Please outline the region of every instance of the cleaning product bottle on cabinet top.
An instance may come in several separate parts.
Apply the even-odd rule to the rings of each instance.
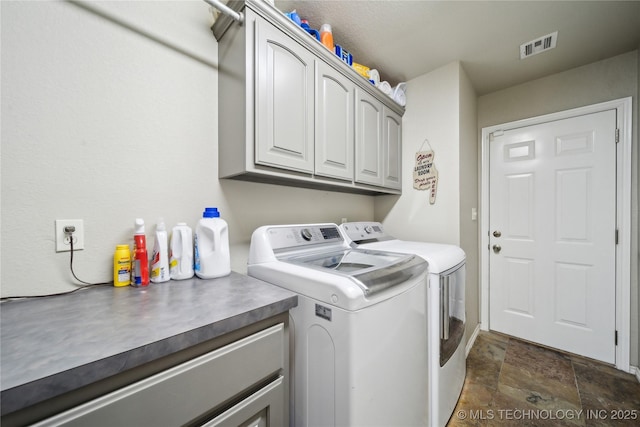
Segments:
[[[334,52],[334,42],[332,33],[332,29],[330,24],[322,24],[320,31],[320,40],[322,44],[326,47],[332,52]]]
[[[172,230],[170,242],[170,278],[174,280],[182,280],[192,278],[194,274],[193,263],[193,236],[192,229],[185,223],[178,223]]]
[[[133,276],[132,285],[137,287],[142,286],[147,286],[149,283],[149,264],[148,255],[146,247],[146,238],[145,233],[144,220],[140,218],[135,220],[135,230],[134,239],[135,245],[133,267]]]
[[[151,262],[151,275],[150,280],[155,283],[165,282],[170,280],[168,249],[168,241],[166,227],[163,219],[161,217],[156,226],[156,230]]]
[[[317,41],[320,41],[320,35],[318,31],[314,29],[311,28],[308,22],[308,20],[302,18],[301,22],[301,26],[305,31],[311,35],[316,38]]]
[[[230,274],[230,257],[228,233],[228,224],[221,218],[217,208],[206,208],[196,228],[195,237],[195,273],[199,278],[207,279],[225,276]]]

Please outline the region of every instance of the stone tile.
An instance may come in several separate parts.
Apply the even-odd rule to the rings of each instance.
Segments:
[[[500,391],[494,395],[494,400],[491,404],[490,413],[493,417],[489,425],[510,426],[534,426],[538,427],[565,426],[585,426],[584,420],[581,416],[580,410],[576,408],[564,408],[544,409],[528,402],[524,402]]]
[[[578,426],[582,427],[619,426],[640,426],[640,385],[635,376],[620,371],[609,365],[578,356],[567,354],[492,332],[481,332],[467,359],[467,376],[459,401],[447,426],[540,426]]]
[[[633,375],[619,371],[614,368],[594,362],[583,363],[577,362],[573,364],[576,374],[576,381],[587,420],[587,426],[603,426],[615,424],[617,426],[640,426],[640,384]]]
[[[504,363],[519,367],[534,375],[564,383],[568,382],[575,386],[575,375],[570,358],[564,354],[550,349],[537,346],[533,344],[518,340],[512,339],[509,344],[505,357]]]
[[[534,408],[544,410],[577,410],[581,408],[580,397],[574,381],[561,381],[550,378],[539,372],[528,370],[526,366],[514,366],[505,362],[502,367],[498,389],[499,392],[523,404],[529,405]]]
[[[496,390],[497,387],[500,368],[504,359],[506,348],[509,342],[498,336],[494,336],[493,334],[484,332],[479,334],[467,358],[467,378],[476,383],[483,384]]]

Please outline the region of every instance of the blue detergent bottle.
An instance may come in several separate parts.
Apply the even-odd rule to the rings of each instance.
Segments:
[[[302,18],[300,26],[311,35],[315,37],[317,41],[320,41],[320,34],[317,30],[313,29],[309,26],[308,20]]]

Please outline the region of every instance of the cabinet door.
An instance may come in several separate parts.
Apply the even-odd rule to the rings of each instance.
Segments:
[[[382,139],[382,103],[362,90],[356,90],[356,149],[355,153],[356,159],[356,174],[355,178],[356,182],[378,185],[383,185],[383,167],[382,158],[383,152]]]
[[[354,84],[325,63],[318,61],[316,75],[316,104],[315,173],[318,175],[347,180],[353,180],[354,172],[353,160],[354,144]]]
[[[298,171],[312,173],[314,166],[313,157],[314,131],[313,127],[314,87],[314,58],[312,54],[292,39],[264,20],[256,19],[256,79],[255,142],[255,163]]]
[[[383,118],[383,148],[384,152],[383,156],[384,174],[383,186],[389,188],[398,189],[402,188],[401,176],[402,168],[402,152],[401,148],[402,140],[402,134],[401,129],[402,125],[401,116],[390,110],[385,107]]]

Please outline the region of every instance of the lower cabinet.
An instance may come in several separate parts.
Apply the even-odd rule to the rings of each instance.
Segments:
[[[34,426],[75,426],[110,427],[115,425],[130,426],[176,426],[181,425],[232,426],[281,426],[286,424],[287,381],[286,364],[288,349],[284,324],[280,323],[193,359],[39,422]]]

